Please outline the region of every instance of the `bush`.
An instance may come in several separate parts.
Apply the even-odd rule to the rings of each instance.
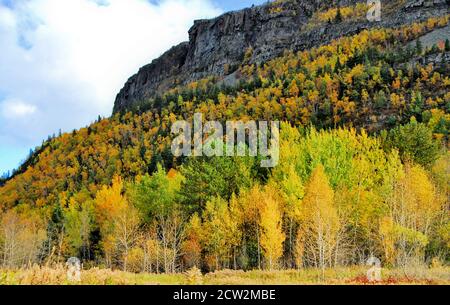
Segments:
[[[194,266],[194,267],[189,270],[185,273],[186,281],[187,284],[190,285],[198,285],[203,284],[203,276],[201,272],[198,268]]]

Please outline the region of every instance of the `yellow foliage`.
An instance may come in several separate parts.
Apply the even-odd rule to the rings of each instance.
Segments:
[[[126,198],[122,195],[123,189],[123,184],[122,180],[119,176],[115,176],[112,183],[112,186],[104,186],[97,194],[95,200],[95,209],[98,221],[101,226],[110,222],[114,221],[120,212],[127,207],[127,202]]]
[[[340,229],[340,222],[338,213],[334,203],[334,192],[330,185],[322,165],[319,165],[313,172],[305,191],[300,220],[300,229],[299,236],[303,238],[304,245],[299,247],[305,249],[304,260],[321,267],[330,266],[334,264],[335,254],[334,252],[337,244],[337,236]]]
[[[282,229],[282,211],[280,202],[275,197],[276,190],[268,186],[265,191],[260,217],[261,237],[261,244],[269,269],[271,270],[277,267],[278,261],[283,254],[283,243],[285,239],[285,235]]]

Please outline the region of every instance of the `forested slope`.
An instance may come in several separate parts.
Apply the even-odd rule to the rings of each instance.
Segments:
[[[412,261],[448,260],[450,224],[448,216],[448,155],[447,148],[450,102],[450,43],[442,39],[429,48],[416,40],[432,30],[449,27],[449,15],[396,29],[364,30],[353,36],[339,38],[327,45],[299,52],[290,52],[262,64],[248,63],[253,51],[249,48],[237,72],[239,83],[229,86],[212,77],[175,88],[158,97],[142,100],[126,113],[118,113],[88,126],[46,141],[19,171],[0,188],[0,205],[2,212],[0,240],[3,264],[7,266],[21,266],[35,262],[60,261],[75,254],[88,262],[135,271],[179,271],[195,266],[208,270],[227,268],[290,268],[306,266],[328,267],[358,263],[370,254],[375,254],[389,265],[407,264]],[[255,159],[246,157],[176,159],[170,153],[170,125],[178,119],[191,120],[195,112],[201,112],[209,120],[282,120],[280,164],[272,170],[261,169]]]

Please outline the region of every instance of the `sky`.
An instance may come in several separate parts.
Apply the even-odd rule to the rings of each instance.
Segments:
[[[188,30],[196,19],[211,18],[230,10],[235,10],[267,2],[265,0],[59,0],[0,0],[0,174],[18,167],[26,158],[30,150],[39,145],[50,135],[83,127],[94,121],[99,115],[107,117],[111,114],[115,96],[129,77],[138,71],[140,67],[150,62],[172,46],[188,39]]]

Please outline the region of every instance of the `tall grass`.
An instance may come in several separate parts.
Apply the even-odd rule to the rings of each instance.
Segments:
[[[35,266],[29,269],[15,270],[0,270],[0,285],[72,285],[76,284],[85,285],[178,285],[182,284],[191,285],[278,285],[295,285],[299,284],[308,285],[333,285],[344,284],[353,285],[370,284],[366,278],[367,268],[358,266],[354,267],[329,269],[324,271],[317,269],[291,270],[277,271],[264,271],[258,270],[248,271],[223,270],[203,275],[199,270],[195,268],[183,274],[138,274],[95,268],[82,271],[81,283],[72,283],[68,281],[64,266],[46,267]],[[391,270],[383,268],[382,275],[383,280],[379,284],[450,284],[450,267],[442,267],[430,268],[422,267],[408,270],[398,269]]]

